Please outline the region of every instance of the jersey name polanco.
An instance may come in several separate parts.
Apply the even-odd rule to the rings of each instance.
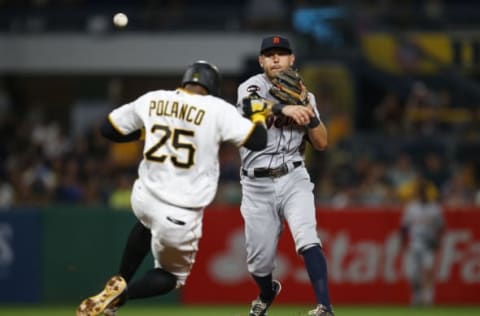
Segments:
[[[149,191],[163,201],[181,207],[195,208],[207,206],[214,198],[218,186],[219,170],[218,154],[220,143],[225,141],[241,146],[250,134],[254,126],[251,121],[241,116],[234,106],[219,98],[210,95],[204,96],[190,93],[180,88],[176,90],[159,90],[146,93],[134,101],[113,110],[108,118],[118,131],[125,135],[142,128],[145,130],[145,142],[143,150],[143,158],[139,166],[139,180],[147,187]]]
[[[303,160],[303,154],[302,149],[305,141],[306,129],[293,123],[290,119],[282,119],[272,116],[267,120],[268,134],[268,141],[267,146],[264,150],[255,152],[244,148],[240,148],[240,153],[244,168],[273,167],[277,167],[283,163]],[[272,87],[272,83],[267,79],[266,75],[263,73],[252,76],[245,81],[238,87],[237,96],[237,106],[240,112],[242,111],[240,101],[255,91],[262,98],[275,102],[279,101],[269,93],[269,89]],[[314,95],[309,92],[309,100],[317,116],[320,117],[318,112]]]

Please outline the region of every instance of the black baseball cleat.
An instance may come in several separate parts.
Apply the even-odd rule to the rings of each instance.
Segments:
[[[105,311],[109,312],[108,309],[113,308],[122,294],[126,290],[127,286],[126,281],[122,277],[117,275],[110,278],[106,284],[104,289],[98,294],[94,296],[88,298],[81,302],[79,306],[76,311],[76,316],[96,316],[106,312]],[[110,315],[115,315],[116,310],[114,309]]]
[[[311,316],[334,316],[334,314],[332,308],[330,308],[330,309],[325,306],[321,304],[318,304],[314,310],[309,311],[308,315]]]
[[[249,316],[265,316],[267,315],[267,311],[270,306],[273,302],[276,297],[280,292],[282,287],[281,286],[280,282],[276,280],[272,280],[272,288],[274,292],[275,293],[273,298],[269,301],[262,301],[259,296],[253,301],[252,302],[251,308],[249,314]]]

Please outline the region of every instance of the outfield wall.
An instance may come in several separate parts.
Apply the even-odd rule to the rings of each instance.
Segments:
[[[131,212],[89,208],[54,207],[40,210],[15,210],[0,213],[0,302],[42,302],[53,303],[76,302],[100,289],[111,274],[116,272],[128,233],[135,220]],[[400,217],[399,210],[346,209],[341,211],[321,209],[317,216],[320,234],[328,261],[332,300],[337,304],[350,303],[376,303],[409,304],[409,290],[405,275],[405,257],[397,234]],[[184,290],[152,301],[194,303],[243,303],[252,299],[257,293],[246,269],[242,219],[237,208],[209,208],[205,213],[204,229],[196,264]],[[449,304],[478,304],[480,300],[480,212],[476,210],[451,210],[446,213],[447,229],[443,238],[437,264],[436,290],[438,303]],[[284,288],[278,300],[284,303],[312,303],[313,297],[301,259],[296,254],[287,228],[280,241],[275,277],[281,280]],[[150,255],[142,265],[142,272],[153,264]]]
[[[329,278],[332,300],[336,304],[366,303],[379,304],[409,304],[409,286],[405,275],[409,267],[398,233],[401,213],[399,209],[367,209],[350,208],[345,210],[325,209],[317,213],[318,227],[328,262]],[[246,269],[242,219],[238,211],[234,209],[228,213],[224,210],[208,212],[205,219],[204,232],[197,261],[182,297],[185,303],[242,303],[255,297],[256,290]],[[447,228],[442,240],[437,260],[436,291],[436,303],[445,304],[478,304],[480,300],[480,210],[460,210],[446,211]],[[279,279],[283,285],[282,295],[278,297],[278,302],[287,303],[311,303],[314,298],[301,258],[296,255],[288,228],[280,239],[275,278]]]
[[[9,212],[0,212],[0,302],[36,302],[55,303],[76,302],[100,290],[111,275],[117,272],[123,248],[135,219],[130,211],[115,211],[102,208],[88,208],[65,206],[33,210],[16,209]],[[153,259],[150,254],[141,265],[141,272],[152,267]],[[173,293],[159,299],[166,302],[178,302],[178,293]]]

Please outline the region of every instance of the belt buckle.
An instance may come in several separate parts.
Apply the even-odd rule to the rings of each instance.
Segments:
[[[269,169],[269,176],[274,177],[278,177],[282,176],[287,173],[288,169],[289,168],[285,165],[283,165],[281,166],[273,169]]]

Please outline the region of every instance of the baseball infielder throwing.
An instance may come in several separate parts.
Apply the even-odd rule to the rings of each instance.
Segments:
[[[218,154],[220,143],[226,141],[255,150],[263,149],[266,144],[265,116],[260,108],[246,110],[251,113],[254,122],[241,116],[234,106],[217,97],[220,86],[220,76],[215,66],[199,60],[188,67],[183,77],[181,88],[172,91],[162,90],[148,92],[137,99],[112,111],[102,128],[102,134],[113,141],[131,141],[139,139],[145,130],[143,158],[138,169],[138,178],[134,183],[131,200],[134,214],[141,223],[136,225],[129,237],[122,261],[119,274],[112,277],[100,293],[83,301],[77,309],[77,316],[115,315],[118,308],[127,299],[144,298],[163,294],[184,285],[194,263],[202,230],[203,210],[213,199],[217,189],[219,170]],[[135,249],[135,242],[140,249],[151,236],[151,249],[155,259],[155,267],[138,280],[130,284],[130,278],[145,255],[145,251]]]
[[[317,306],[308,315],[323,316],[333,316],[328,290],[326,262],[321,250],[321,243],[317,235],[313,187],[304,164],[303,149],[307,138],[316,150],[323,150],[327,145],[327,134],[325,126],[321,121],[313,94],[309,93],[309,106],[291,105],[274,106],[274,116],[268,118],[268,142],[265,149],[255,152],[246,148],[240,150],[242,161],[242,192],[241,213],[244,218],[248,268],[260,291],[259,295],[252,303],[249,316],[264,316],[281,288],[280,282],[272,279],[272,275],[279,237],[283,229],[283,221],[287,221],[293,236],[297,252],[302,255],[317,299]],[[272,80],[278,73],[292,66],[295,60],[288,39],[278,36],[271,36],[263,39],[258,60],[264,72],[249,78],[239,86],[237,104],[243,104],[245,100],[255,95],[274,103],[279,102],[271,95]]]

